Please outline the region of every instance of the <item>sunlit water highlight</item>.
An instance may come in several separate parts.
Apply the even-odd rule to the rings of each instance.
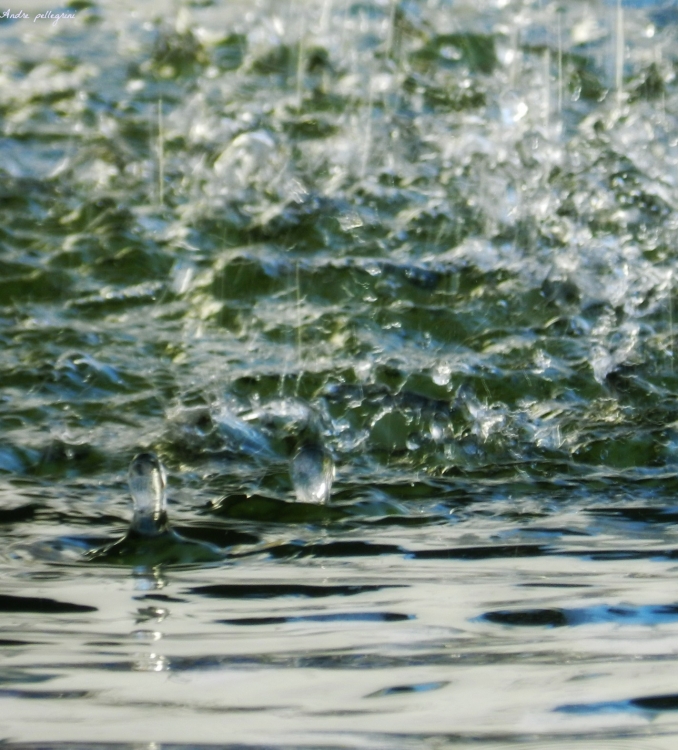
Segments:
[[[123,744],[129,748],[196,745],[341,748],[673,748],[678,734],[677,423],[674,286],[678,149],[678,8],[669,0],[598,3],[307,0],[136,4],[77,1],[75,20],[0,20],[0,532],[0,657],[0,738],[12,743]],[[165,483],[155,453],[167,467],[167,526],[163,515]],[[126,471],[136,453],[148,456],[132,466],[132,507]],[[24,6],[31,15],[50,8],[36,1]]]

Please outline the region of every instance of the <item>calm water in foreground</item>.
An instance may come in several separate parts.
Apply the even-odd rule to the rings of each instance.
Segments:
[[[150,750],[165,744],[282,748],[675,748],[678,735],[678,388],[674,298],[678,213],[678,6],[668,1],[550,3],[546,0],[315,0],[142,3],[77,1],[69,10],[34,1],[24,7],[30,18],[0,20],[0,737],[34,746],[120,743]],[[131,546],[117,561],[94,552],[124,535],[131,517],[126,468],[138,451],[156,451],[169,471],[169,515],[176,531],[193,541],[169,551]],[[338,466],[332,501],[326,506],[294,503],[288,463],[309,421]],[[34,13],[72,12],[55,24]]]

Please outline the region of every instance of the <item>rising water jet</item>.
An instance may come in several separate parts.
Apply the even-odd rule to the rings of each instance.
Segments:
[[[172,529],[168,520],[166,496],[166,473],[163,465],[154,453],[144,451],[133,458],[128,473],[128,483],[134,506],[134,513],[128,532],[118,541],[89,553],[88,560],[116,564],[131,564],[137,566],[152,567],[165,564],[193,564],[223,560],[226,554],[216,546],[184,537]]]

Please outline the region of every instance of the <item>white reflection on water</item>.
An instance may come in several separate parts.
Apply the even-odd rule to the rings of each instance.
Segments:
[[[575,627],[509,627],[478,619],[484,612],[590,607],[596,603],[625,608],[632,604],[672,605],[673,564],[636,559],[631,577],[625,560],[587,560],[585,556],[446,560],[395,558],[346,559],[330,564],[309,560],[295,572],[309,585],[378,583],[384,588],[351,596],[236,598],[214,598],[188,593],[206,585],[288,583],[291,566],[261,559],[241,563],[238,569],[169,573],[163,595],[174,600],[162,631],[134,629],[135,609],[145,596],[130,577],[85,571],[41,582],[40,594],[58,601],[86,601],[98,608],[96,613],[64,616],[6,615],[3,637],[62,643],[66,649],[14,647],[4,652],[4,680],[14,673],[27,688],[37,678],[52,690],[88,690],[92,698],[68,701],[69,723],[65,733],[59,703],[47,701],[39,724],[27,720],[25,699],[4,692],[3,733],[33,741],[61,738],[129,741],[153,735],[158,742],[215,742],[227,712],[231,742],[257,742],[274,735],[281,744],[337,733],[366,748],[387,734],[465,736],[479,742],[501,735],[511,739],[525,732],[568,736],[645,731],[661,718],[662,731],[675,729],[672,714],[642,710],[586,712],[586,706],[676,692],[672,657],[678,647],[678,620],[657,624],[594,619]],[[473,529],[439,528],[408,536],[409,544],[422,552],[467,543],[499,530],[475,521]],[[586,542],[574,536],[559,539],[564,552]],[[348,614],[383,612],[384,619],[347,619]],[[159,681],[137,681],[137,673],[156,674]],[[607,542],[613,549],[622,542],[610,529]],[[301,617],[344,613],[338,620]],[[580,712],[555,711],[561,706],[582,705]],[[148,652],[138,651],[139,637],[149,642]],[[403,541],[401,532],[390,532],[391,541]],[[217,624],[226,616],[233,625]],[[577,523],[576,515],[562,521]]]

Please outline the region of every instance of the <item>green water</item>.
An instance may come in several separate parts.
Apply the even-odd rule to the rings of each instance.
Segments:
[[[678,195],[678,10],[673,2],[594,2],[406,0],[271,0],[141,4],[86,1],[58,9],[37,1],[25,6],[29,19],[0,18],[0,565],[0,739],[15,743],[228,744],[251,747],[560,747],[669,748],[678,733],[678,609],[675,588],[678,419],[674,286]],[[95,553],[123,537],[132,514],[125,473],[135,452],[155,450],[169,470],[169,516],[178,537],[109,559]],[[310,416],[337,469],[331,504],[296,504],[288,465]],[[54,23],[34,15],[48,10],[76,15]]]

